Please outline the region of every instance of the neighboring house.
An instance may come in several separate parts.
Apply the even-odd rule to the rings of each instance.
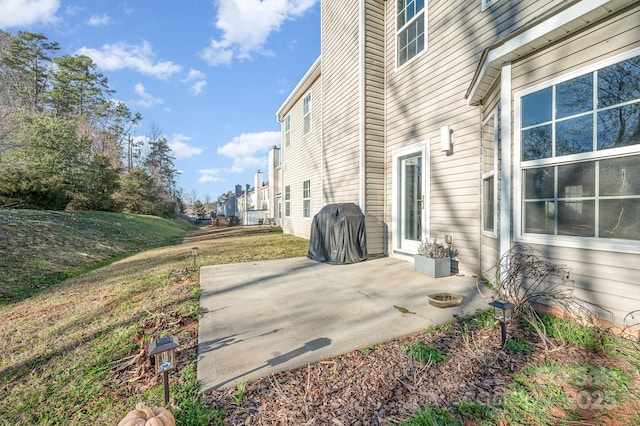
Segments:
[[[326,203],[355,202],[366,216],[368,252],[412,260],[420,240],[453,238],[462,272],[484,275],[514,243],[529,243],[554,262],[571,266],[578,294],[621,316],[640,307],[640,90],[640,2],[631,0],[585,0],[579,1],[439,0],[355,1],[321,0],[321,55],[276,113],[282,129],[281,194],[283,231],[308,238],[312,218]]]
[[[274,145],[269,152],[269,170],[268,174],[269,182],[268,195],[264,198],[268,200],[269,217],[276,225],[281,225],[282,212],[281,189],[281,149]]]
[[[272,192],[270,188],[269,182],[263,182],[263,173],[258,169],[254,176],[254,186],[246,185],[244,192],[239,184],[236,187],[237,197],[237,215],[243,224],[249,225],[253,225],[261,223],[273,223],[275,217],[271,207],[273,200],[271,196]],[[271,149],[278,151],[275,147]]]

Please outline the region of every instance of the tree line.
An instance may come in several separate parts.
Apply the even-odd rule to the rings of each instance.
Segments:
[[[0,206],[54,210],[86,210],[119,211],[166,216],[182,210],[181,191],[176,188],[177,172],[169,145],[161,130],[153,125],[144,142],[133,140],[131,132],[142,120],[140,113],[134,113],[123,103],[109,98],[114,92],[91,58],[83,55],[58,55],[59,45],[40,33],[20,32],[16,35],[0,31]]]

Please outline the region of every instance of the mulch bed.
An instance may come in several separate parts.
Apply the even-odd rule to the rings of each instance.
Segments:
[[[451,411],[454,405],[464,401],[485,404],[493,402],[504,396],[505,387],[512,383],[514,373],[520,372],[529,364],[552,360],[562,365],[566,363],[582,363],[621,368],[635,375],[636,385],[640,385],[640,378],[634,368],[622,359],[592,352],[582,347],[555,341],[547,347],[529,330],[517,325],[510,330],[510,335],[518,334],[534,344],[533,354],[500,349],[500,328],[490,330],[469,325],[464,333],[460,324],[454,323],[452,329],[421,333],[323,361],[295,370],[277,374],[247,383],[238,406],[239,393],[236,388],[210,392],[206,396],[213,406],[224,408],[226,412],[225,422],[230,425],[375,425],[394,424],[407,419],[425,406],[440,407]],[[640,409],[640,404],[635,403],[624,407],[612,407],[620,412],[600,419],[598,410],[582,410],[580,424],[625,424],[623,419]],[[406,354],[406,347],[419,341],[435,346],[448,357],[445,362],[433,364],[415,360]],[[463,419],[465,425],[476,425],[474,418]]]

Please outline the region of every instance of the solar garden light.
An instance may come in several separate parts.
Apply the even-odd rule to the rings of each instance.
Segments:
[[[494,317],[500,322],[501,332],[501,347],[504,347],[506,343],[506,329],[507,323],[512,320],[512,316],[513,310],[516,306],[516,305],[507,301],[500,299],[490,302],[489,305],[493,307],[494,313]]]
[[[165,405],[169,405],[169,393],[168,372],[176,367],[175,356],[175,349],[179,346],[178,339],[173,336],[169,336],[155,340],[150,343],[148,348],[149,358],[154,357],[156,373],[163,373],[164,391],[164,397]]]
[[[191,251],[193,258],[193,262],[194,268],[196,265],[196,260],[198,253],[198,246],[193,246],[191,247]]]

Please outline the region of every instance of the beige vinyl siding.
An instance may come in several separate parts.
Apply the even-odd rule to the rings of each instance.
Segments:
[[[385,252],[384,200],[384,178],[385,174],[384,161],[385,148],[384,143],[384,9],[384,0],[366,0],[366,6],[364,44],[364,85],[365,89],[364,108],[364,130],[365,158],[364,183],[365,211],[367,235],[367,248],[369,254],[379,254]]]
[[[429,230],[432,238],[443,239],[445,234],[454,234],[454,246],[458,249],[461,270],[476,273],[483,269],[479,263],[479,250],[481,246],[479,186],[481,182],[479,157],[481,120],[478,108],[467,105],[465,95],[473,77],[484,49],[543,14],[564,3],[559,1],[500,1],[482,13],[480,2],[452,2],[442,0],[428,2],[427,51],[412,62],[400,69],[396,68],[395,23],[395,2],[387,2],[387,46],[386,53],[387,99],[387,170],[391,170],[391,151],[413,143],[430,140],[430,171]],[[439,127],[448,124],[454,132],[453,152],[441,153]],[[391,197],[392,176],[387,174],[387,196]],[[391,217],[391,206],[388,202],[387,216]],[[486,249],[495,251],[490,244]],[[487,257],[488,264],[493,260]]]
[[[552,79],[594,64],[618,54],[640,47],[640,6],[636,6],[616,16],[611,16],[604,22],[599,23],[572,37],[538,52],[514,64],[512,70],[513,83],[512,88],[514,93],[538,84],[543,84]],[[554,245],[536,245],[535,247],[545,254],[551,262],[565,264],[571,268],[571,277],[575,282],[575,295],[597,304],[614,313],[616,322],[622,322],[624,315],[640,306],[640,283],[637,278],[640,273],[639,255],[601,250],[572,248]],[[610,320],[605,312],[600,317]],[[514,167],[518,166],[514,158]]]
[[[571,269],[570,278],[574,281],[573,288],[574,295],[606,309],[599,314],[600,318],[613,322],[622,323],[625,315],[630,312],[638,309],[640,305],[640,284],[638,284],[638,254],[617,253],[613,254],[595,250],[584,250],[560,247],[532,245],[533,248],[546,255],[551,262],[558,264],[565,265]],[[611,313],[614,317],[610,318]]]
[[[318,78],[313,82],[308,90],[302,92],[297,100],[285,114],[291,114],[291,141],[290,146],[282,148],[282,164],[281,168],[283,193],[286,186],[290,186],[291,194],[290,206],[291,216],[285,216],[284,194],[282,198],[282,223],[283,231],[304,238],[309,238],[312,218],[321,209],[321,124],[321,80]],[[303,218],[303,183],[306,179],[311,181],[311,218]],[[311,92],[311,130],[308,134],[304,134],[303,99]]]
[[[323,194],[325,203],[348,202],[359,204],[359,104],[359,2],[327,1],[322,4],[322,53],[323,57],[321,77],[323,89],[322,94],[323,114],[323,139],[324,155],[326,159],[323,164]]]

